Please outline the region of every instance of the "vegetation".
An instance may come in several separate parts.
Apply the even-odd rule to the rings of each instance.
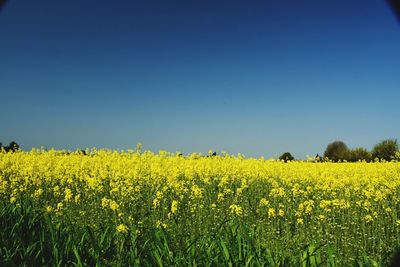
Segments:
[[[366,161],[368,162],[372,160],[372,155],[367,149],[360,147],[359,148],[351,149],[349,152],[349,154],[348,161],[353,162],[362,161]]]
[[[29,152],[0,153],[0,257],[0,265],[43,266],[245,266],[387,266],[400,241],[400,162],[320,163],[266,160],[227,155],[206,157],[195,154],[185,156],[163,152],[157,154],[139,150],[124,152],[94,149],[86,153],[77,152],[33,150]]]
[[[380,160],[384,160],[389,161],[395,158],[396,154],[396,153],[399,149],[398,145],[397,140],[389,139],[387,139],[375,145],[372,152],[372,157]]]
[[[345,143],[341,141],[336,141],[329,144],[326,149],[324,153],[324,160],[330,160],[335,162],[342,161],[349,161],[351,162],[364,161],[368,162],[374,160],[383,161],[381,160],[389,161],[393,160],[400,161],[400,153],[398,144],[396,139],[387,139],[375,145],[371,153],[367,149],[360,147],[353,149],[349,149]],[[317,156],[315,161],[321,161]]]
[[[346,160],[349,158],[349,154],[350,152],[347,146],[344,142],[340,141],[335,141],[327,145],[324,153],[324,157],[336,162],[342,160]]]
[[[10,152],[14,152],[18,150],[19,150],[19,145],[14,141],[12,141],[8,146],[4,147],[3,146],[1,142],[0,145],[0,150],[4,149],[7,152],[12,151]]]
[[[285,161],[283,162],[291,161],[295,159],[291,154],[292,153],[286,152],[282,154],[279,158],[279,160],[283,161],[281,160]]]

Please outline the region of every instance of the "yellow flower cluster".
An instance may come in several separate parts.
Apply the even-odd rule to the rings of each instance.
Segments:
[[[400,162],[317,163],[294,161],[286,163],[280,161],[249,158],[228,155],[207,157],[197,154],[184,156],[163,151],[157,154],[151,152],[129,151],[91,150],[86,153],[53,150],[47,151],[35,149],[29,152],[0,153],[0,202],[15,205],[27,199],[49,214],[54,214],[60,219],[66,218],[76,224],[89,224],[95,227],[105,223],[113,223],[118,233],[127,233],[129,225],[174,229],[182,225],[186,227],[211,229],[225,220],[236,219],[265,228],[265,235],[285,228],[296,234],[297,229],[313,229],[322,235],[345,229],[357,229],[356,224],[362,225],[362,229],[386,229],[385,233],[393,233],[398,228],[387,229],[389,225],[394,228],[400,226]]]
[[[119,233],[124,233],[122,234],[128,233],[128,229],[129,230],[127,226],[123,224],[119,224],[116,228],[116,231]]]

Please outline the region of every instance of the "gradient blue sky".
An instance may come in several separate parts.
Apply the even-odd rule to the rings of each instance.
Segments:
[[[323,152],[328,143],[338,139],[342,140],[350,147],[362,146],[371,149],[373,145],[385,138],[400,138],[400,26],[385,1],[210,1],[206,0],[190,1],[73,1],[22,1],[10,0],[0,14],[0,142],[7,143],[15,139],[24,149],[40,146],[71,149],[90,147],[105,147],[115,149],[133,148],[140,141],[145,149],[190,152],[206,152],[210,149],[249,156],[276,157],[288,150],[298,158]]]

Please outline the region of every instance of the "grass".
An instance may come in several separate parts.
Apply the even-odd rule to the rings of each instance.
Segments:
[[[280,254],[279,249],[268,247],[258,241],[256,228],[251,228],[237,220],[229,220],[221,224],[217,230],[199,238],[190,238],[179,244],[175,243],[167,231],[161,229],[138,236],[132,231],[125,235],[121,235],[106,226],[96,231],[88,227],[81,229],[76,229],[62,223],[54,223],[47,214],[39,211],[29,202],[13,204],[2,203],[0,213],[0,266],[7,266],[300,266],[304,267],[327,266],[342,266],[333,247],[328,247],[324,244],[311,243],[301,248],[299,253],[288,256]],[[389,252],[379,262],[364,254],[357,256],[353,261],[353,266],[385,266],[389,265],[393,252]]]

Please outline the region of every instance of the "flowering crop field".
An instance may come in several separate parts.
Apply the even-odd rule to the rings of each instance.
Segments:
[[[124,152],[94,149],[85,153],[77,152],[33,150],[29,152],[0,153],[0,264],[35,266],[51,265],[56,266],[223,266],[387,266],[400,243],[400,162],[319,163],[302,161],[285,162],[226,155],[206,157],[195,154],[184,156],[163,152],[157,154],[137,150]]]

